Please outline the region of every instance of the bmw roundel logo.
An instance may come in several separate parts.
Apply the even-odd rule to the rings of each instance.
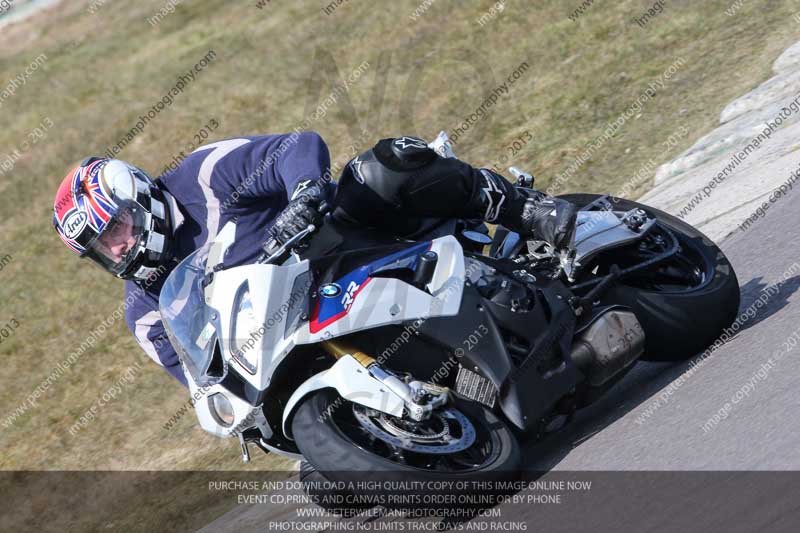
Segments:
[[[320,290],[321,296],[329,298],[338,296],[341,292],[341,287],[337,284],[332,283],[321,286]]]

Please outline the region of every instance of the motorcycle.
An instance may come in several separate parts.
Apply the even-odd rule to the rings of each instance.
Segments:
[[[565,426],[577,410],[593,402],[627,374],[638,360],[685,360],[708,346],[735,317],[739,304],[738,282],[731,264],[717,246],[689,224],[658,210],[629,200],[594,194],[562,195],[580,208],[573,247],[559,252],[544,242],[528,241],[501,226],[492,234],[481,222],[465,220],[433,221],[424,231],[408,239],[378,234],[328,217],[321,228],[309,227],[271,256],[254,264],[224,268],[222,259],[235,234],[235,224],[228,223],[211,243],[184,259],[169,276],[160,294],[160,309],[170,340],[180,356],[201,428],[220,437],[239,437],[244,461],[250,461],[249,446],[306,461],[328,481],[353,483],[374,478],[427,482],[468,480],[507,481],[520,475],[522,439],[538,439]],[[444,133],[430,145],[446,156],[453,155]],[[512,167],[518,186],[532,186],[532,176]]]

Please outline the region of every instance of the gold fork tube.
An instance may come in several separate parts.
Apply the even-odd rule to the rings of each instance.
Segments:
[[[330,354],[337,359],[337,360],[346,355],[350,355],[358,361],[363,366],[367,368],[377,362],[374,358],[350,345],[341,341],[335,340],[326,340],[321,343],[321,346]]]

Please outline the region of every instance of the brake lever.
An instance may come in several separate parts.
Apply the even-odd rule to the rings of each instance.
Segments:
[[[266,251],[256,260],[256,264],[270,264],[275,260],[291,250],[291,248],[317,229],[314,224],[310,224],[309,226],[299,232],[283,244],[274,252],[268,256]]]

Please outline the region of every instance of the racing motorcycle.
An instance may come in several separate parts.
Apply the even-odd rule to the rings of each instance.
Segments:
[[[329,481],[350,482],[375,478],[423,481],[478,479],[492,482],[516,478],[521,468],[520,441],[538,439],[564,426],[576,411],[603,395],[640,360],[679,360],[689,358],[713,342],[733,320],[739,304],[738,283],[731,264],[716,245],[690,225],[657,209],[625,199],[592,194],[562,195],[580,208],[573,247],[559,251],[498,226],[493,234],[480,222],[465,220],[432,221],[424,232],[409,238],[381,235],[328,217],[321,228],[308,227],[271,256],[253,264],[224,269],[222,259],[236,232],[230,222],[210,244],[184,259],[169,276],[160,295],[160,308],[172,345],[178,351],[202,429],[221,437],[238,437],[245,462],[251,446],[308,462]],[[453,154],[444,132],[430,145],[446,157]],[[518,187],[532,186],[533,177],[513,167]]]

